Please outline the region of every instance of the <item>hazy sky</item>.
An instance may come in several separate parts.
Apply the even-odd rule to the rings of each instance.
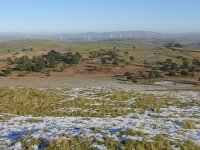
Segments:
[[[91,31],[95,31],[99,32],[106,31],[133,30],[144,30],[168,33],[193,32],[197,31],[200,32],[200,0],[0,0],[0,32],[58,32],[73,33]]]

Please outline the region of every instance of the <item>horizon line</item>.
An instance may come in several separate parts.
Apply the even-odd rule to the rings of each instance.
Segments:
[[[183,34],[196,33],[200,33],[200,31],[195,31],[181,32],[173,33],[161,32],[157,31],[145,30],[115,30],[113,31],[91,31],[75,32],[64,32],[66,31],[61,32],[57,32],[43,31],[39,32],[41,31],[29,32],[18,32],[12,31],[0,32],[0,34],[37,34],[35,35],[42,34],[49,34],[53,35],[60,34],[69,34],[73,35],[87,33],[103,33],[118,32],[149,32],[161,34],[170,35]]]

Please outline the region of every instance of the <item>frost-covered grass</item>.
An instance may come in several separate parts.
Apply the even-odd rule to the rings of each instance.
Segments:
[[[199,149],[200,137],[200,106],[199,104],[200,92],[184,91],[177,92],[175,91],[145,91],[139,92],[128,90],[100,88],[85,88],[63,89],[37,89],[15,88],[5,88],[0,90],[0,149],[58,149],[62,150],[67,149],[103,149],[139,149],[143,150],[150,149],[154,150],[167,149]]]
[[[196,129],[197,127],[197,125],[198,123],[192,120],[185,120],[183,123],[183,128],[188,129]]]
[[[63,135],[57,139],[52,141],[48,141],[44,139],[32,139],[29,137],[22,137],[19,141],[21,142],[21,146],[25,149],[31,149],[35,148],[36,149],[57,150],[72,150],[70,149],[79,150],[94,150],[98,149],[100,150],[109,149],[113,150],[118,149],[122,149],[131,150],[134,148],[138,150],[162,150],[166,149],[167,150],[171,150],[177,148],[177,149],[192,150],[197,150],[199,149],[198,145],[191,141],[190,140],[186,141],[175,141],[169,140],[164,136],[160,134],[155,136],[150,140],[139,140],[131,138],[127,139],[128,140],[117,141],[111,137],[106,137],[105,136],[104,141],[99,141],[95,139],[86,139],[82,137],[76,137],[70,138],[66,135]]]
[[[70,90],[64,89],[25,89],[21,88],[17,89],[11,89],[8,88],[0,90],[1,99],[0,104],[0,113],[6,113],[18,115],[48,116],[71,116],[94,117],[115,117],[125,115],[135,111],[135,109],[140,109],[143,114],[145,110],[151,110],[155,112],[159,112],[160,108],[167,107],[168,103],[174,99],[166,96],[162,97],[158,97],[152,94],[137,93],[132,91],[126,91],[106,89],[74,89]]]
[[[2,88],[4,89],[0,89],[0,113],[6,113],[18,115],[26,115],[43,116],[50,115],[51,111],[51,104],[57,102],[63,98],[63,96],[59,94],[56,93],[56,91],[48,90],[31,89],[17,88],[16,89],[10,88]]]

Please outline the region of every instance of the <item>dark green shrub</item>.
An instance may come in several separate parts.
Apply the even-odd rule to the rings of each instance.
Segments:
[[[190,75],[188,74],[190,73],[186,70],[182,70],[181,73],[181,75],[186,76]]]
[[[134,57],[133,56],[129,56],[131,57],[129,58],[131,62],[134,62]]]
[[[12,72],[12,68],[8,66],[6,69],[5,71],[4,69],[4,74],[7,76],[11,74]]]

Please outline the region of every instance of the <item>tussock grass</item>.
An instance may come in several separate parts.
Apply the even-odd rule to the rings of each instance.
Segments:
[[[81,137],[77,137],[70,139],[68,139],[64,137],[63,137],[61,138],[60,138],[57,140],[50,142],[48,148],[47,146],[46,150],[73,150],[71,149],[78,150],[87,150],[92,148],[89,146],[91,146],[93,141],[91,140],[86,140]]]
[[[34,145],[38,147],[39,149],[50,150],[84,150],[92,149],[91,146],[93,141],[91,140],[86,140],[81,137],[68,138],[67,136],[62,136],[56,140],[51,141],[47,141],[47,140],[41,138],[39,139],[31,139],[33,138],[26,136],[24,136],[19,140],[22,144],[22,148],[25,150],[33,149],[33,147]]]
[[[161,134],[159,135],[157,135],[151,139],[153,140],[151,141],[141,140],[143,141],[127,140],[125,142],[125,149],[130,150],[134,149],[139,150],[173,150],[175,148],[182,150],[199,150],[199,146],[193,142],[189,140],[185,141],[177,141],[175,142],[170,140],[163,135]]]
[[[137,130],[135,130],[132,128],[126,128],[125,130],[121,131],[120,130],[120,135],[125,135],[136,136],[145,137],[147,134]]]
[[[39,123],[44,121],[40,120],[30,118],[26,120],[26,122],[33,123]]]
[[[199,149],[198,145],[193,142],[189,140],[185,141],[175,141],[177,142],[172,141],[160,134],[155,136],[150,140],[152,141],[142,140],[142,141],[127,139],[124,141],[116,141],[112,138],[110,137],[106,137],[103,139],[105,140],[100,142],[94,139],[85,139],[81,137],[72,137],[62,136],[58,139],[53,141],[48,141],[44,139],[30,139],[32,138],[26,136],[21,138],[20,141],[22,143],[23,149],[32,149],[32,145],[37,145],[39,149],[40,148],[47,150],[75,150],[95,150],[95,148],[91,146],[93,145],[91,144],[103,145],[108,149],[114,150],[117,149],[123,149],[130,150],[134,149],[139,150],[172,150],[175,148],[182,150],[199,150]]]
[[[54,110],[59,110],[59,108],[64,108],[64,109],[60,111],[56,111],[52,112],[52,115],[60,116],[65,115],[70,116],[74,116],[93,117],[103,117],[108,116],[108,115],[113,117],[117,116],[124,115],[128,114],[128,110],[113,109],[116,108],[120,107],[124,107],[127,105],[118,103],[115,104],[117,105],[110,105],[110,101],[94,100],[89,99],[85,98],[77,98],[79,99],[66,101],[66,102],[59,105],[55,105],[54,108]],[[95,105],[97,103],[100,105]],[[74,112],[73,110],[74,108]]]
[[[156,95],[150,94],[143,94],[145,95],[140,95],[136,98],[136,102],[131,106],[134,108],[139,108],[144,112],[146,110],[151,110],[155,112],[159,112],[160,110],[160,108],[164,108],[168,107],[168,103],[174,99],[174,98],[166,97],[162,97],[162,98],[154,96]]]
[[[198,124],[194,121],[190,120],[185,120],[183,124],[183,128],[186,129],[196,129],[198,127],[196,125]]]
[[[45,147],[45,145],[43,146],[44,141],[41,139],[31,139],[31,138],[27,136],[24,136],[20,138],[19,142],[21,142],[22,146],[22,147],[24,150],[33,149],[33,146],[36,145],[39,147]]]
[[[7,88],[2,88],[4,89],[0,89],[0,113],[7,113],[19,115],[24,115],[43,116],[50,115],[51,109],[51,104],[60,100],[64,97],[62,96],[61,96],[52,91],[35,89],[28,89],[20,88],[15,89]]]
[[[0,114],[0,122],[3,121],[1,122],[8,120],[9,120],[13,117],[15,116],[11,115],[5,114]]]
[[[160,108],[167,107],[172,98],[164,97],[157,97],[152,94],[144,94],[136,93],[128,91],[110,90],[109,92],[106,90],[102,90],[98,93],[96,95],[95,99],[85,96],[81,96],[85,93],[91,92],[93,91],[83,89],[79,91],[79,96],[74,99],[69,99],[70,90],[64,89],[43,89],[17,88],[12,89],[10,88],[2,88],[0,91],[0,113],[7,113],[19,115],[47,116],[71,116],[94,117],[114,117],[126,115],[132,112],[136,109],[140,109],[142,113],[147,110],[151,110],[155,112],[159,112]],[[103,97],[108,95],[108,97],[106,98]]]

